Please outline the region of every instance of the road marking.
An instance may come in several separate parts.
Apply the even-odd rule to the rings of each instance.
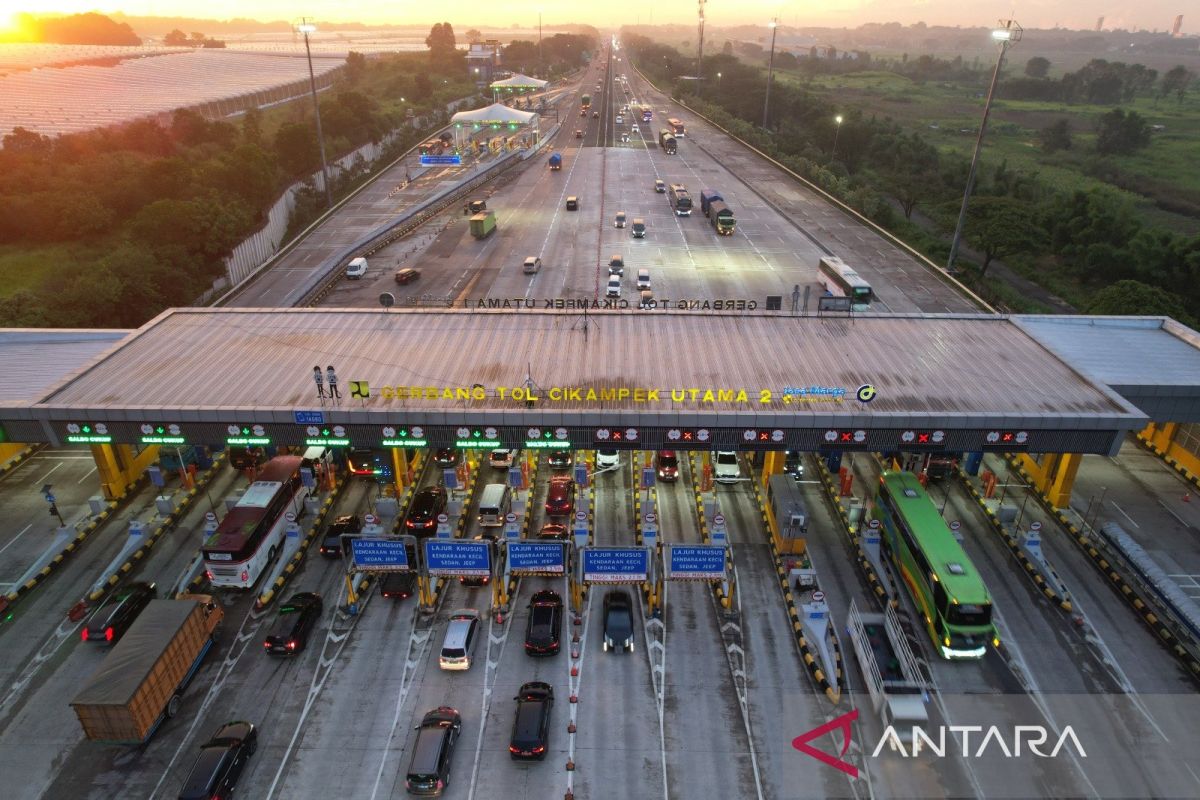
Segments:
[[[37,484],[44,484],[47,478],[64,465],[64,461],[60,460],[59,463],[47,472],[42,478],[35,482]]]
[[[1140,528],[1140,526],[1114,501],[1110,499],[1108,502],[1115,508],[1136,528]]]
[[[488,646],[485,660],[486,664],[481,702],[481,713],[468,796],[468,800],[474,800],[482,751],[483,739],[486,728],[494,687],[498,674],[498,666],[503,655],[514,614],[510,611],[502,625],[502,634],[498,638],[492,631],[495,626],[495,617],[489,613],[489,627]],[[522,584],[518,580],[517,586],[510,600],[510,609],[515,608]],[[499,644],[499,651],[493,661],[492,657],[492,644]]]
[[[0,555],[6,550],[13,544],[26,532],[32,527],[32,523],[31,523],[14,536],[12,540],[0,549]]]
[[[397,693],[393,717],[388,737],[381,755],[374,784],[370,796],[370,800],[375,800],[378,794],[385,765],[398,729],[401,711],[413,684],[418,666],[424,661],[432,629],[417,630],[416,625],[420,607],[414,604],[413,617],[411,625],[412,631],[410,635],[400,687]],[[414,655],[414,645],[416,650]]]
[[[6,712],[24,692],[40,669],[57,651],[65,642],[71,638],[84,623],[86,616],[73,624],[68,620],[63,621],[41,646],[31,661],[27,662],[17,680],[12,683],[4,697],[0,702],[0,721],[2,721]]]
[[[87,479],[95,472],[97,471],[97,466],[93,465],[89,471],[82,477],[77,481],[77,484],[81,484]]]
[[[1186,528],[1191,528],[1192,526],[1184,520],[1160,499],[1158,502],[1167,512]]]

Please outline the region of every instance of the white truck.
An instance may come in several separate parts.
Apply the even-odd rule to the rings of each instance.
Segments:
[[[923,728],[928,721],[925,699],[927,687],[895,611],[888,605],[883,613],[861,613],[852,601],[848,616],[850,638],[870,695],[873,709],[878,714],[885,729],[891,728],[896,737],[888,737],[894,749],[898,742],[911,755],[916,755],[921,741],[915,736],[914,728]]]

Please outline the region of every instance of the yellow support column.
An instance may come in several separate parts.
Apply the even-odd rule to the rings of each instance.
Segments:
[[[91,445],[91,450],[98,469],[98,474],[105,499],[110,501],[117,500],[124,496],[128,485],[124,479],[122,470],[117,461],[117,457],[112,445],[106,444]]]
[[[782,472],[784,461],[784,457],[782,453],[778,451],[768,451],[765,455],[763,468],[760,477],[760,484],[764,492],[768,485],[770,476]]]
[[[0,464],[4,464],[25,450],[26,445],[17,443],[5,443],[0,445]]]
[[[408,471],[409,467],[406,448],[391,448],[393,464],[394,485],[397,497],[401,497],[407,484]]]
[[[1155,429],[1151,441],[1152,446],[1159,451],[1164,453],[1169,449],[1178,426],[1177,423],[1169,422],[1170,423],[1155,424]]]
[[[148,446],[139,453],[135,454],[132,445],[118,444],[116,448],[117,461],[122,466],[127,486],[134,483],[146,470],[158,460],[160,447],[156,445]]]
[[[1081,454],[1061,454],[1057,461],[1051,486],[1046,492],[1055,508],[1064,508],[1068,507],[1071,494],[1079,465],[1081,461]]]

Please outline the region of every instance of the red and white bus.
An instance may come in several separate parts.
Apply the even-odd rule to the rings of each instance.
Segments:
[[[296,455],[274,457],[259,471],[257,479],[248,487],[236,506],[228,512],[214,533],[205,542],[202,549],[208,580],[215,587],[251,588],[264,570],[282,548],[287,526],[286,513],[291,510],[298,518],[302,513],[308,490],[301,481],[300,473],[302,458]]]
[[[676,118],[669,118],[667,121],[668,126],[670,127],[677,138],[681,138],[685,137],[685,126],[683,122]]]

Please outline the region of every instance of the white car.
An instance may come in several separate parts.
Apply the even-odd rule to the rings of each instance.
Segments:
[[[596,455],[596,467],[597,471],[604,469],[610,469],[619,465],[619,451],[615,449],[598,449]]]
[[[617,275],[610,275],[610,277],[606,289],[606,297],[621,297],[621,278]]]
[[[350,261],[345,271],[345,276],[350,279],[361,279],[366,275],[368,267],[367,260],[361,256]]]
[[[617,125],[623,124],[623,116],[619,114],[615,117],[615,124],[619,124]]]
[[[734,483],[741,479],[740,465],[736,451],[717,451],[714,460],[714,472],[715,480],[719,483]]]
[[[489,457],[489,465],[494,468],[501,469],[507,469],[513,465],[516,450],[510,449],[495,449],[490,452]]]
[[[634,134],[640,134],[640,128],[636,123],[631,125],[630,133]]]
[[[621,143],[628,143],[630,140],[630,135],[627,133],[622,133],[620,139]]]

